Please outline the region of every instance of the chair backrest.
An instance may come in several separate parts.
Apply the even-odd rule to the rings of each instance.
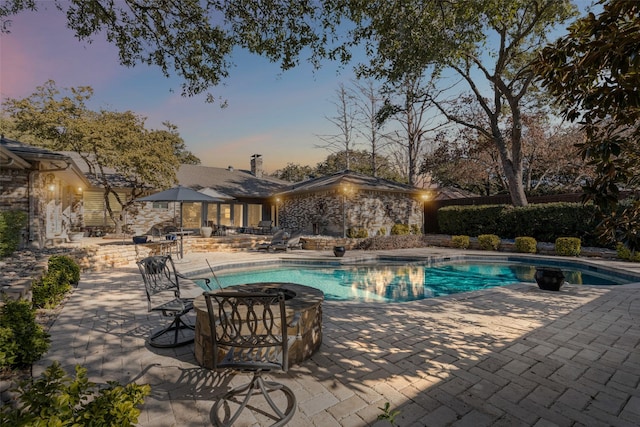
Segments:
[[[259,220],[258,227],[261,228],[271,228],[273,224],[273,221],[271,220],[261,220],[260,222]]]
[[[258,371],[276,369],[284,371],[288,370],[288,344],[284,293],[238,292],[226,292],[205,292],[205,297],[207,305],[212,336],[213,350],[213,369],[227,368]],[[221,350],[229,353],[224,362],[221,357]]]
[[[153,256],[147,257],[137,262],[140,271],[145,285],[145,289],[150,310],[152,303],[152,297],[161,292],[172,291],[174,297],[179,298],[180,294],[179,283],[174,264],[170,255],[163,255],[159,256]]]
[[[287,246],[291,247],[299,245],[302,234],[301,232],[297,231],[298,232],[293,232],[287,241]]]
[[[280,229],[274,233],[271,240],[271,244],[277,244],[282,243],[284,242],[287,235],[286,231],[284,229]]]

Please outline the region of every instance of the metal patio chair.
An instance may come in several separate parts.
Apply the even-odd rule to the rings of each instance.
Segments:
[[[140,271],[144,282],[149,312],[158,311],[165,316],[174,318],[171,322],[166,325],[153,330],[147,340],[152,347],[175,347],[193,342],[194,338],[194,325],[190,322],[185,320],[183,316],[193,309],[193,300],[189,298],[181,298],[179,279],[194,280],[177,272],[172,259],[170,255],[160,255],[147,257],[137,262]],[[206,278],[201,278],[208,288],[210,280]]]
[[[277,420],[272,426],[283,426],[293,417],[297,404],[293,391],[282,383],[264,380],[263,374],[273,371],[288,371],[288,345],[287,326],[285,307],[285,295],[281,292],[277,293],[231,292],[205,292],[205,296],[212,337],[213,369],[228,369],[243,372],[249,372],[254,375],[249,383],[236,387],[217,400],[213,408],[213,419],[218,426],[230,426],[235,422],[247,405],[255,390],[260,392],[274,412]],[[285,404],[276,404],[271,395],[284,396],[286,400],[286,408],[281,409]],[[231,415],[229,402],[239,403],[237,410]],[[220,418],[220,411],[224,407],[224,418]]]

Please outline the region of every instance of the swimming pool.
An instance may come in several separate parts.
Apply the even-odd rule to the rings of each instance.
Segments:
[[[488,262],[469,261],[434,265],[427,263],[399,263],[381,262],[352,265],[314,265],[310,264],[267,266],[216,272],[216,276],[223,287],[241,284],[264,282],[289,282],[302,284],[322,290],[327,300],[373,302],[404,302],[525,282],[535,284],[536,265],[512,262]],[[631,282],[623,278],[598,272],[582,270],[576,267],[566,268],[562,267],[566,282],[578,285],[617,285]]]

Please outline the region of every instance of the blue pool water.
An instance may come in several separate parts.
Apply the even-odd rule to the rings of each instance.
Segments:
[[[412,264],[372,264],[353,266],[311,266],[307,265],[266,267],[215,273],[223,287],[241,284],[264,282],[290,282],[306,285],[322,290],[327,300],[345,300],[375,302],[404,302],[525,282],[535,283],[535,266],[524,264],[476,263],[457,263],[435,266]],[[563,269],[566,282],[573,284],[592,285],[613,285],[627,283],[624,280],[591,272]]]

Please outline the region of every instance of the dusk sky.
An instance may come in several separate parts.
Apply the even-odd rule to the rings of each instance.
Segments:
[[[102,108],[117,111],[129,110],[147,118],[146,128],[161,128],[163,120],[176,124],[189,150],[199,157],[204,165],[248,169],[251,154],[262,154],[265,171],[271,172],[290,163],[314,166],[330,153],[314,146],[323,142],[316,135],[336,134],[337,130],[325,117],[335,115],[335,107],[332,102],[340,82],[347,84],[352,77],[351,67],[341,70],[338,64],[327,62],[320,71],[314,71],[305,63],[302,67],[282,73],[277,66],[260,57],[242,53],[233,57],[236,66],[223,86],[211,89],[214,96],[229,100],[227,109],[204,102],[204,96],[190,98],[182,97],[179,78],[166,79],[158,69],[144,65],[128,68],[119,65],[116,48],[97,36],[91,44],[78,41],[66,26],[65,14],[43,1],[38,12],[23,12],[11,18],[10,34],[0,34],[0,99],[28,97],[40,85],[51,79],[55,81],[58,88],[90,86],[94,89],[93,102],[88,106],[95,110]]]

